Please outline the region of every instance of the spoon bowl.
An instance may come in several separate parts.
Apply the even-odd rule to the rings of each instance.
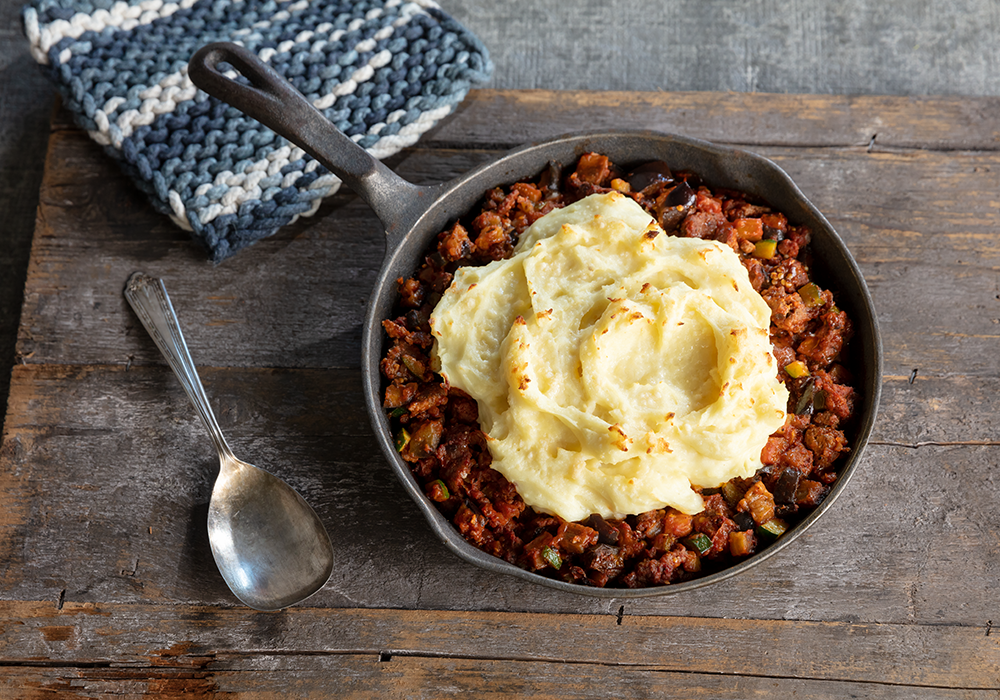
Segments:
[[[328,534],[315,512],[296,491],[278,477],[236,458],[229,447],[213,414],[180,329],[179,323],[162,280],[136,272],[128,281],[124,294],[178,379],[207,429],[219,454],[220,470],[213,489],[208,516],[209,541],[219,571],[236,597],[249,607],[260,610],[276,610],[298,603],[322,588],[333,570],[333,550]]]
[[[328,534],[317,517],[307,517],[313,511],[299,494],[274,475],[227,454],[220,461],[220,472],[214,487],[208,513],[208,532],[214,558],[229,587],[239,599],[250,607],[260,610],[280,609],[297,603],[323,586],[332,571],[332,556]]]

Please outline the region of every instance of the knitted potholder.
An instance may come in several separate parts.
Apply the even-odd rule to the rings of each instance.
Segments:
[[[187,74],[187,61],[203,45],[217,41],[234,41],[257,53],[308,98],[333,124],[379,159],[410,145],[461,101],[473,83],[487,80],[493,68],[480,40],[428,0],[271,0],[35,0],[23,9],[24,26],[34,58],[47,69],[77,123],[112,155],[153,204],[202,243],[217,262],[304,215],[314,214],[323,198],[335,193],[341,182],[309,156],[246,115],[195,88]]]

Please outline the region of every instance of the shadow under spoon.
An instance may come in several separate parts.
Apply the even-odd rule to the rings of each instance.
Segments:
[[[333,549],[328,533],[314,511],[295,490],[276,476],[236,458],[229,447],[214,416],[180,329],[179,324],[162,280],[136,272],[128,281],[124,295],[177,377],[205,426],[219,454],[220,470],[213,489],[208,514],[208,531],[212,552],[220,572],[233,593],[247,606],[260,610],[276,610],[298,603],[322,588],[333,570]]]

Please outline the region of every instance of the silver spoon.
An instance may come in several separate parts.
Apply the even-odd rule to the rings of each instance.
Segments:
[[[207,429],[219,455],[220,471],[213,489],[208,514],[208,533],[213,554],[220,572],[233,593],[247,606],[260,610],[275,610],[295,604],[312,595],[326,583],[333,568],[333,550],[328,534],[314,511],[297,492],[276,476],[236,458],[230,449],[216,421],[185,342],[175,313],[162,281],[137,271],[127,282],[124,295],[174,372]]]

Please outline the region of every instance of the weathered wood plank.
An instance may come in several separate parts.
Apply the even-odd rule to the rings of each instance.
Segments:
[[[415,700],[449,697],[474,697],[486,700],[528,697],[539,700],[599,700],[609,698],[677,698],[716,700],[768,700],[778,697],[806,697],[816,700],[863,698],[874,700],[995,700],[995,690],[934,688],[886,684],[663,671],[658,669],[540,661],[510,661],[378,655],[280,656],[261,655],[243,659],[218,654],[191,659],[192,668],[173,668],[160,665],[141,668],[106,667],[0,667],[0,698],[14,700],[43,700],[57,694],[60,698],[131,697],[147,696],[189,698],[211,697],[296,698],[335,697],[347,700],[405,698]]]
[[[569,90],[526,89],[522,90],[478,89],[470,91],[457,110],[422,137],[419,147],[494,148],[504,149],[574,131],[604,131],[639,128],[675,133],[722,143],[750,146],[789,146],[862,147],[876,151],[886,148],[911,148],[923,150],[996,150],[1000,145],[1000,130],[993,117],[1000,107],[999,96],[786,94],[757,92]],[[52,121],[52,131],[77,130],[67,110],[60,110]]]
[[[221,668],[241,668],[240,660],[226,661],[233,654],[259,658],[278,654],[367,655],[372,664],[379,657],[436,657],[482,661],[587,664],[638,670],[883,684],[912,687],[1000,690],[1000,638],[979,626],[865,624],[840,622],[756,621],[686,617],[622,616],[601,616],[475,612],[293,608],[271,614],[204,606],[86,605],[28,602],[0,602],[0,620],[17,620],[3,625],[0,653],[12,665],[44,660],[48,664],[86,665],[113,662],[118,667],[201,668],[218,663]]]
[[[754,92],[935,94],[1000,95],[1000,76],[996,76],[997,55],[991,38],[1000,33],[1000,14],[992,3],[973,0],[935,6],[931,12],[916,4],[849,2],[833,5],[813,0],[684,3],[624,4],[584,0],[570,4],[553,0],[499,3],[486,0],[445,0],[440,5],[483,38],[497,67],[492,85],[517,88],[543,87],[559,89],[698,90]]]
[[[473,90],[459,108],[456,115],[442,122],[423,139],[424,145],[473,143],[506,148],[575,131],[607,131],[626,128],[640,128],[675,133],[722,143],[755,146],[887,147],[945,150],[997,149],[1000,145],[1000,131],[993,117],[1000,104],[997,97],[967,98],[937,96],[927,97],[697,92],[641,92],[521,90]]]
[[[460,561],[436,540],[383,461],[363,412],[359,377],[351,370],[204,369],[201,374],[222,426],[237,454],[286,478],[314,505],[337,542],[334,577],[310,604],[329,607],[394,607],[614,614],[623,604],[628,614],[818,620],[979,625],[995,619],[1000,586],[1000,532],[992,515],[1000,495],[993,473],[1000,442],[991,418],[997,411],[997,380],[981,382],[962,377],[888,380],[885,407],[869,456],[845,495],[810,532],[787,551],[735,579],[679,596],[630,601],[567,595],[509,577],[496,577]],[[96,603],[177,603],[232,605],[233,599],[213,566],[203,527],[215,463],[211,446],[179,386],[165,366],[99,367],[21,365],[15,369],[10,414],[0,462],[0,586],[9,598]]]

